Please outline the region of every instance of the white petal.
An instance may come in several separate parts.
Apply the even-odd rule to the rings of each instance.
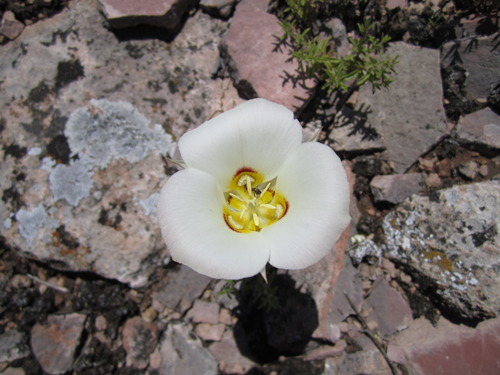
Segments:
[[[179,148],[183,159],[188,166],[206,171],[215,176],[222,184],[226,184],[240,168],[246,167],[252,168],[264,174],[267,180],[273,178],[285,159],[287,154],[301,143],[302,129],[298,121],[294,119],[292,112],[282,105],[276,104],[263,99],[254,99],[243,103],[232,109],[206,122],[197,128],[184,134],[179,141]]]
[[[349,187],[345,171],[339,158],[328,146],[314,142],[303,144],[295,150],[286,161],[278,176],[276,189],[285,196],[289,204],[288,211],[282,219],[266,228],[261,232],[272,244],[270,260],[270,264],[278,268],[291,269],[300,269],[305,268],[317,262],[331,250],[338,238],[350,221],[349,208]]]
[[[224,198],[220,187],[214,177],[205,172],[193,168],[189,168],[178,172],[169,179],[161,191],[158,204],[158,212],[161,231],[173,259],[188,266],[198,272],[213,278],[224,279],[239,279],[255,275],[260,272],[269,259],[269,245],[259,233],[238,233],[230,229],[224,221],[222,210]]]

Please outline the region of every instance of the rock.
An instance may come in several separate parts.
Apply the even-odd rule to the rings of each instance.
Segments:
[[[189,9],[195,5],[197,1],[193,0],[143,0],[139,2],[132,0],[99,0],[106,16],[111,26],[115,28],[122,28],[140,25],[148,25],[166,28],[166,29],[175,30],[181,22],[183,16]]]
[[[419,173],[409,173],[407,174],[389,175],[375,176],[370,183],[370,187],[375,200],[375,202],[382,203],[399,204],[405,199],[413,194],[417,194],[423,191],[423,186],[424,184],[422,175]]]
[[[497,316],[500,310],[500,290],[496,287],[500,282],[497,270],[500,264],[500,235],[499,237],[500,220],[498,213],[500,209],[500,181],[490,181],[453,187],[439,191],[429,197],[413,196],[404,201],[399,207],[384,218],[383,227],[387,243],[386,256],[397,263],[428,291],[434,291],[434,297],[445,312],[471,320],[480,320]]]
[[[376,331],[383,336],[387,337],[392,335],[407,328],[412,320],[412,311],[408,302],[404,299],[400,293],[390,286],[388,282],[384,279],[379,279],[364,303],[372,309],[368,316],[367,320],[373,321],[377,323]]]
[[[223,18],[221,19],[226,19],[230,18],[233,13],[236,4],[236,0],[201,0],[199,3],[200,8],[204,11],[213,16]]]
[[[367,115],[367,123],[380,135],[386,149],[383,155],[390,161],[394,163],[394,168],[397,173],[403,173],[424,153],[430,149],[447,131],[445,114],[442,104],[442,98],[443,94],[440,71],[439,52],[432,49],[418,47],[399,42],[395,42],[388,49],[388,54],[392,56],[399,55],[399,63],[395,66],[396,72],[393,76],[394,81],[389,88],[372,92],[372,87],[368,84],[361,87],[359,94],[358,101],[363,107]]]
[[[201,323],[196,326],[195,331],[196,335],[205,341],[220,341],[223,335],[225,328],[225,324],[213,324]]]
[[[193,301],[199,297],[207,287],[211,279],[196,272],[187,267],[182,265],[177,272],[170,272],[168,276],[157,286],[155,291],[152,294],[152,298],[158,301],[163,305],[171,309],[177,310],[182,313],[183,313],[189,309],[193,303]]]
[[[497,83],[500,66],[500,53],[496,47],[497,42],[495,34],[484,37],[467,38],[450,42],[443,45],[441,55],[444,68],[457,64],[463,66],[467,71],[465,86],[468,98],[485,102],[490,92],[491,87]]]
[[[371,258],[380,259],[382,255],[382,249],[372,240],[367,239],[355,244],[348,249],[348,254],[352,262],[357,267],[363,260],[367,258]]]
[[[457,169],[458,169],[459,174],[460,174],[464,177],[470,180],[472,180],[476,177],[479,172],[479,164],[471,160],[470,160],[462,164],[460,164]]]
[[[205,323],[214,324],[218,323],[219,319],[219,312],[220,308],[218,304],[214,303],[206,302],[200,300],[196,300],[190,313],[192,317],[193,322],[198,323]]]
[[[8,10],[3,13],[3,17],[0,21],[0,34],[6,37],[7,39],[12,40],[16,39],[23,31],[25,27],[24,24],[17,20],[14,15],[15,14]]]
[[[290,60],[290,52],[286,46],[278,46],[279,36],[283,35],[277,17],[266,12],[269,0],[242,0],[237,6],[229,28],[222,41],[222,50],[228,61],[229,71],[233,80],[241,95],[246,98],[260,97],[287,106],[290,110],[299,111],[309,100],[312,95],[313,83],[309,81],[305,81],[297,77],[298,63],[294,60]]]
[[[494,375],[498,373],[498,354],[500,350],[500,319],[493,319],[481,323],[475,328],[452,324],[441,317],[436,328],[431,325],[426,319],[420,318],[413,322],[409,329],[396,336],[395,340],[389,343],[388,354],[391,360],[398,363],[403,363],[407,368],[410,375],[439,374],[446,375],[469,374]]]
[[[368,337],[361,335],[355,339],[356,345],[360,347],[358,351],[346,353],[339,357],[327,358],[325,362],[325,368],[324,375],[347,374],[359,374],[382,375],[390,375],[391,373],[390,369],[382,354],[380,352]]]
[[[180,323],[170,323],[160,344],[161,364],[159,371],[159,375],[184,375],[199,374],[214,375],[218,374],[217,366],[217,362],[210,352],[204,348],[200,340],[192,335],[188,326]]]
[[[30,351],[23,334],[15,329],[12,329],[8,331],[0,334],[0,362],[11,362],[29,355]]]
[[[500,149],[500,116],[499,116],[489,108],[486,108],[461,117],[457,126],[456,135],[459,141],[466,146],[472,149],[492,156],[497,155]]]
[[[224,363],[224,373],[234,373],[245,374],[256,364],[250,360],[243,356],[235,341],[233,332],[228,329],[223,335],[219,342],[215,342],[208,347],[209,350],[220,364]]]
[[[65,373],[71,369],[73,364],[74,356],[76,349],[80,343],[80,339],[86,317],[85,315],[73,313],[65,315],[52,315],[47,318],[47,325],[36,324],[31,331],[31,347],[36,358],[44,371],[52,375]]]
[[[372,126],[368,123],[367,118],[368,113],[363,106],[354,109],[344,106],[341,111],[336,117],[336,122],[329,135],[327,142],[336,152],[353,156],[384,151],[386,148],[379,132]]]
[[[5,125],[0,135],[1,152],[0,185],[4,199],[0,201],[0,234],[8,246],[19,250],[23,255],[44,262],[57,269],[90,272],[137,287],[148,284],[152,272],[169,261],[168,252],[161,237],[155,214],[155,203],[160,189],[174,169],[166,167],[162,156],[174,152],[176,146],[171,137],[177,137],[220,111],[226,110],[241,102],[229,79],[212,80],[213,67],[219,58],[218,44],[225,29],[224,23],[200,12],[188,19],[174,41],[169,43],[154,39],[120,42],[106,27],[105,20],[93,0],[69,2],[68,8],[50,19],[28,26],[16,40],[1,47],[0,78],[2,89],[10,94],[0,96],[0,117]]]
[[[0,372],[0,375],[25,375],[25,371],[21,368],[16,368],[10,367]]]
[[[127,354],[126,361],[127,365],[142,370],[148,366],[149,361],[149,357],[156,347],[157,343],[158,331],[157,327],[153,324],[146,321],[139,317],[134,317],[127,320],[124,325],[122,333],[123,339],[123,346]]]

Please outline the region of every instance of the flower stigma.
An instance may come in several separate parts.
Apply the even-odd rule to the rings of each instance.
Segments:
[[[223,213],[224,219],[229,228],[240,233],[246,233],[254,231],[260,231],[265,227],[274,223],[284,217],[288,209],[288,203],[284,196],[275,190],[276,178],[269,181],[264,181],[264,175],[249,168],[245,167],[237,171],[228,186],[228,190],[224,193],[225,199],[225,204],[223,208]]]

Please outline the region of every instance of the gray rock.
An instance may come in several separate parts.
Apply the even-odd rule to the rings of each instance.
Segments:
[[[237,2],[236,0],[201,0],[199,4],[200,8],[207,13],[224,19],[228,19],[232,15]]]
[[[387,257],[405,268],[417,282],[425,283],[427,290],[433,290],[437,299],[445,310],[461,315],[465,319],[483,319],[497,316],[500,311],[499,269],[500,265],[500,235],[499,237],[500,220],[498,213],[500,209],[500,181],[490,181],[459,186],[443,190],[431,197],[413,196],[402,203],[397,209],[386,216],[383,222],[383,226],[387,244]]]
[[[31,335],[31,345],[34,355],[44,371],[52,375],[63,374],[72,368],[75,352],[80,342],[80,339],[86,317],[85,315],[73,313],[66,315],[52,315],[48,317],[46,325],[37,324],[32,328]]]
[[[0,116],[7,125],[0,134],[0,186],[3,191],[11,189],[11,198],[0,201],[0,234],[12,248],[19,249],[23,255],[46,262],[59,269],[92,272],[135,286],[145,285],[154,269],[169,262],[168,252],[161,238],[155,215],[158,192],[167,179],[163,155],[172,154],[175,148],[173,139],[218,113],[233,107],[241,101],[229,79],[212,80],[213,67],[219,57],[218,45],[225,28],[224,23],[199,12],[187,20],[174,42],[168,43],[157,40],[121,42],[106,27],[106,22],[93,0],[72,1],[59,15],[27,27],[17,39],[1,47],[0,74],[2,90],[10,94],[0,96]],[[11,145],[20,151],[15,154],[6,154],[4,150]],[[16,178],[22,171],[23,179]]]
[[[221,341],[212,344],[207,348],[213,355],[219,363],[224,364],[224,368],[222,370],[226,373],[233,374],[245,374],[253,367],[257,365],[249,359],[242,355],[241,350],[239,349],[234,337],[234,334],[232,330],[228,330],[222,335]]]
[[[412,311],[408,302],[404,299],[400,293],[390,286],[388,282],[384,279],[379,279],[375,286],[371,291],[364,303],[372,308],[366,320],[373,321],[377,324],[376,331],[386,337],[394,334],[407,328],[412,320]]]
[[[370,125],[367,120],[367,113],[364,109],[363,104],[359,107],[354,109],[344,106],[341,112],[335,116],[335,123],[328,137],[327,143],[337,152],[350,155],[370,154],[383,151],[386,149],[381,135],[376,128]]]
[[[500,68],[500,53],[496,45],[498,41],[495,33],[492,36],[467,38],[446,43],[442,48],[442,56],[443,66],[446,67],[456,64],[463,66],[468,72],[465,82],[465,89],[469,98],[482,101],[486,101],[492,87],[498,80]]]
[[[466,146],[470,148],[493,156],[498,154],[500,147],[500,117],[488,107],[479,111],[461,117],[457,126],[456,135],[459,141]]]
[[[209,351],[203,347],[201,341],[192,334],[190,329],[187,325],[180,323],[171,323],[167,328],[163,339],[160,345],[161,363],[159,371],[159,375],[189,375],[193,374],[208,375],[216,375],[218,372],[218,363]]]
[[[21,34],[25,27],[25,25],[16,19],[14,14],[9,10],[5,11],[1,20],[0,21],[0,35],[4,36],[10,40],[14,40]]]
[[[14,329],[8,331],[0,334],[0,362],[11,362],[24,357],[28,356],[30,352],[29,347],[26,343],[26,339],[22,333]]]
[[[298,79],[297,72],[298,64],[295,60],[290,60],[290,50],[285,46],[278,47],[279,38],[282,34],[282,30],[278,23],[278,18],[266,11],[269,0],[242,0],[237,6],[228,31],[222,41],[222,49],[228,60],[229,71],[242,96],[246,98],[260,97],[286,106],[293,111],[298,111],[308,102],[312,95],[313,82]],[[292,82],[297,78],[298,82]]]
[[[393,163],[396,172],[403,173],[416,161],[418,157],[430,149],[447,131],[444,110],[442,104],[442,88],[440,70],[439,52],[435,50],[413,46],[400,42],[396,42],[389,47],[388,52],[391,56],[399,55],[399,63],[395,66],[396,72],[393,76],[394,81],[388,89],[383,89],[373,92],[371,85],[367,84],[360,89],[358,101],[363,108],[367,115],[367,123],[374,128],[383,141],[386,149],[384,156]]]
[[[99,0],[106,16],[112,27],[118,28],[122,28],[140,25],[148,25],[167,28],[165,29],[176,29],[185,13],[196,4],[197,0],[143,0],[139,1],[131,0]]]
[[[370,188],[376,202],[381,202],[393,204],[398,204],[411,195],[419,193],[423,191],[424,183],[423,176],[419,173],[407,173],[409,174],[387,175],[375,176],[370,183]]]
[[[156,287],[152,294],[152,297],[163,305],[171,309],[177,310],[181,313],[185,312],[192,306],[194,302],[203,292],[207,287],[211,279],[192,270],[186,266],[182,265],[178,271],[174,272],[170,272],[168,276],[160,283]]]

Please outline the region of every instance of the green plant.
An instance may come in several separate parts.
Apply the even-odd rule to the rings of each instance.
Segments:
[[[315,78],[322,82],[322,88],[330,92],[337,90],[352,92],[367,82],[371,83],[375,89],[388,86],[393,80],[388,76],[394,71],[394,67],[398,61],[398,57],[384,56],[383,52],[390,39],[386,34],[379,37],[373,35],[374,25],[366,18],[363,23],[358,24],[358,33],[356,37],[348,38],[351,45],[350,53],[344,56],[336,56],[331,37],[321,35],[310,27],[304,26],[315,22],[324,0],[287,0],[287,6],[284,11],[284,19],[280,24],[283,31],[281,38],[281,43],[288,43],[292,48],[292,55],[299,63],[299,72],[304,74],[309,78]]]

